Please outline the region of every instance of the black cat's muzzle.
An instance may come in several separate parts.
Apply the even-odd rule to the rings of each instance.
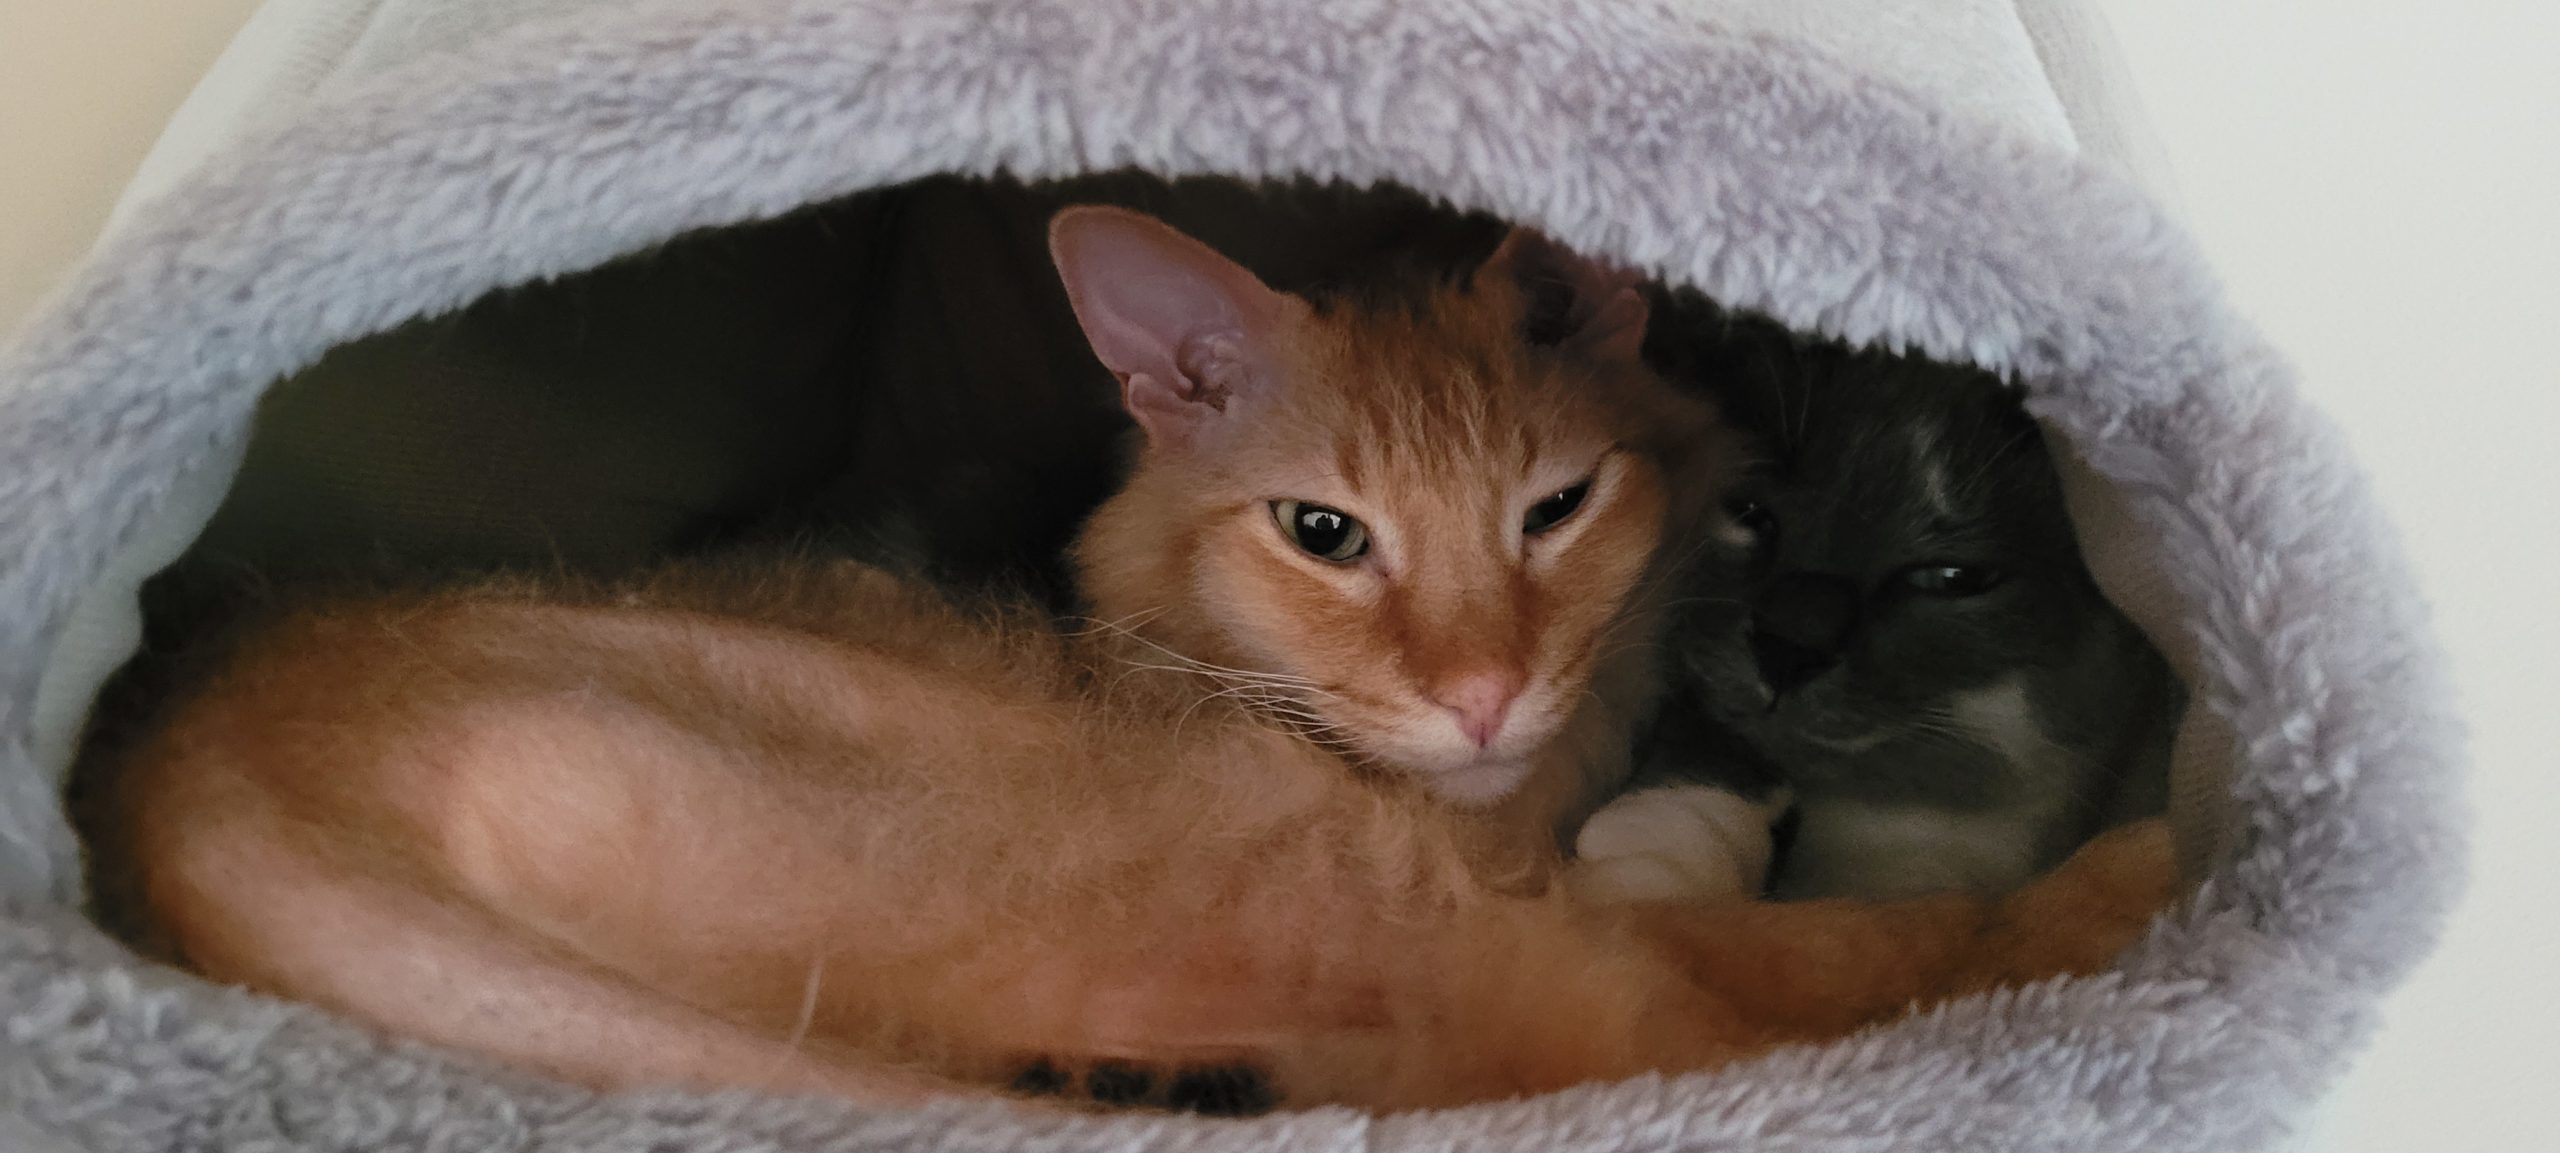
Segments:
[[[1769,709],[1774,710],[1780,700],[1838,664],[1859,624],[1862,595],[1858,586],[1846,578],[1824,573],[1795,572],[1779,575],[1764,589],[1752,616],[1750,646],[1762,678],[1770,693]]]

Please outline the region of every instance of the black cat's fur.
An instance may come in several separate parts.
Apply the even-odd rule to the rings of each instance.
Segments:
[[[2107,824],[2156,811],[2165,801],[2166,755],[2182,693],[2161,655],[2101,594],[2083,562],[2046,444],[2015,391],[1981,370],[1803,339],[1770,322],[1733,316],[1686,292],[1657,299],[1650,353],[1674,378],[1708,390],[1760,446],[1760,461],[1733,499],[1743,529],[1708,536],[1674,626],[1675,697],[1659,724],[1648,778],[1701,779],[1758,794],[1783,785],[1794,801],[1771,881],[1774,895],[1888,897],[1938,889],[2007,890],[2050,867]]]

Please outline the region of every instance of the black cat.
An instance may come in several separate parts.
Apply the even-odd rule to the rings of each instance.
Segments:
[[[1803,339],[1770,322],[1732,316],[1685,292],[1659,300],[1649,352],[1669,375],[1715,394],[1730,419],[1758,439],[1761,458],[1733,497],[1732,519],[1705,536],[1677,610],[1671,646],[1674,692],[1656,730],[1645,778],[1702,780],[1762,796],[1782,785],[1793,797],[1770,880],[1772,895],[1886,897],[1940,889],[2004,890],[2053,865],[2102,827],[2163,806],[2168,747],[2184,695],[2161,655],[2101,594],[2082,560],[2045,440],[2011,388],[1984,371]]]

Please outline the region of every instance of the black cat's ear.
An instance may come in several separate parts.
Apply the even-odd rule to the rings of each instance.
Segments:
[[[1641,275],[1581,256],[1531,228],[1514,228],[1480,270],[1478,277],[1506,278],[1518,287],[1523,306],[1522,335],[1532,345],[1563,348],[1601,360],[1632,361],[1638,358],[1650,310],[1640,290]]]
[[[1090,205],[1065,208],[1051,220],[1050,248],[1073,310],[1095,354],[1122,382],[1124,405],[1154,443],[1189,445],[1231,416],[1232,407],[1269,385],[1269,353],[1305,307],[1302,301],[1270,289],[1248,270],[1153,217],[1125,209]]]

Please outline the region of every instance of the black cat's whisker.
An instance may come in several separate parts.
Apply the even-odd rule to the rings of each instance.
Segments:
[[[2075,771],[2069,775],[2074,785],[2065,792],[2065,798],[2084,814],[2101,815],[2107,810],[2109,799],[2097,795],[2096,791],[2082,786],[2089,778],[2087,771]],[[2087,758],[2082,752],[2065,743],[2055,739],[2038,727],[2030,730],[2030,737],[2042,746],[2058,753],[2079,770],[2087,769]],[[2107,784],[2117,784],[2116,778],[2108,777]]]
[[[2038,430],[2032,426],[2021,430],[1993,452],[1985,455],[1980,465],[1961,484],[1949,487],[1948,492],[1961,493],[1969,491],[2027,441],[2038,435]]]
[[[1925,738],[1939,738],[1978,748],[1990,748],[1982,733],[1961,721],[1941,706],[1914,715],[1907,719],[1901,731],[1902,735]]]
[[[1903,734],[1916,739],[1957,745],[1969,750],[2001,751],[1991,744],[1984,735],[1954,719],[1942,714],[1917,717],[1903,730]],[[2108,799],[2075,783],[2063,792],[2062,797],[2074,810],[2086,815],[2102,815],[2107,809]],[[2030,732],[2030,737],[2042,745],[2059,752],[2077,766],[2086,759],[2081,753],[2041,732]],[[2073,780],[2078,781],[2084,774],[2072,773]]]
[[[1660,592],[1663,587],[1686,579],[1694,562],[1717,542],[1713,533],[1699,532],[1688,541],[1680,555],[1663,562],[1656,563],[1644,577],[1639,589],[1641,595],[1650,596]]]
[[[2010,763],[2009,758],[1982,733],[1955,718],[1943,705],[1912,717],[1901,731],[1901,735],[1921,741],[1959,745],[1968,750],[1987,750],[2001,755],[2002,764]],[[2086,815],[2099,815],[2106,811],[2108,800],[2075,783],[2061,794],[2074,809]],[[2042,746],[2056,751],[2070,760],[2075,767],[2085,767],[2085,755],[2039,730],[2030,729],[2027,735]],[[2075,782],[2084,778],[2084,773],[2069,774]]]
[[[1593,666],[1605,664],[1624,653],[1641,649],[1652,647],[1653,641],[1648,637],[1635,637],[1618,641],[1595,649],[1590,662]]]
[[[1661,642],[1648,630],[1636,631],[1634,635],[1627,635],[1630,630],[1638,630],[1645,622],[1629,617],[1621,617],[1611,621],[1595,636],[1586,659],[1578,665],[1576,669],[1586,669],[1602,664],[1621,654],[1635,649],[1656,646]]]

